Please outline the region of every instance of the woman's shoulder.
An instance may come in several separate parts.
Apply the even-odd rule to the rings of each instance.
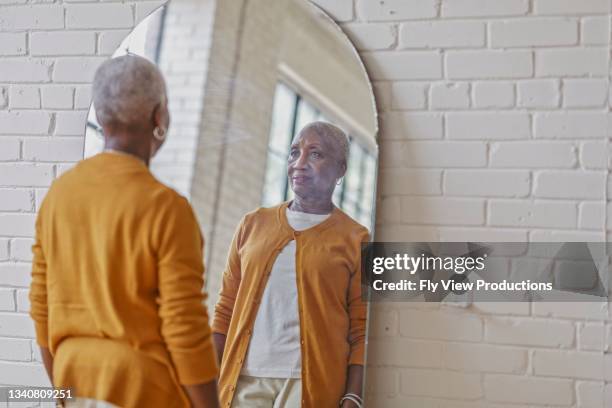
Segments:
[[[364,226],[355,220],[341,209],[337,208],[337,217],[339,224],[341,224],[343,229],[349,231],[351,235],[359,236],[361,240],[367,240],[370,234],[369,230]]]
[[[187,198],[174,189],[162,183],[155,179],[151,179],[147,189],[150,196],[153,200],[171,207],[183,206],[188,202]]]
[[[147,192],[143,194],[141,204],[144,211],[152,213],[152,217],[162,219],[173,218],[188,219],[193,223],[197,218],[194,209],[189,200],[189,199],[174,189],[156,180],[149,185]]]
[[[246,213],[242,219],[242,223],[248,224],[253,223],[264,222],[268,222],[274,219],[278,218],[279,211],[284,203],[282,203],[277,205],[269,207],[258,207]]]

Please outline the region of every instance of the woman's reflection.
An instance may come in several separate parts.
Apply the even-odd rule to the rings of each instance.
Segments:
[[[323,122],[314,122],[303,128],[291,144],[287,172],[295,199],[275,207],[258,209],[244,216],[236,230],[230,249],[213,324],[214,339],[222,362],[220,385],[222,406],[247,407],[255,406],[296,407],[360,407],[363,371],[366,322],[366,307],[361,298],[360,279],[360,263],[361,243],[368,240],[368,230],[332,204],[333,191],[346,172],[349,143],[347,136],[336,126]]]

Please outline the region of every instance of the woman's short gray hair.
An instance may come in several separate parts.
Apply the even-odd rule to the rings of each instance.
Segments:
[[[320,121],[316,121],[308,124],[301,129],[300,134],[304,133],[308,131],[313,131],[325,139],[331,139],[333,143],[337,148],[342,160],[345,165],[347,164],[350,150],[350,142],[348,137],[344,131],[337,126],[328,122]]]
[[[166,89],[163,77],[158,68],[148,60],[142,57],[131,54],[107,60],[97,69],[93,83],[93,101],[98,122],[103,126],[113,123],[119,123],[123,125],[137,125],[149,120],[153,111],[157,105],[164,102],[166,97]]]

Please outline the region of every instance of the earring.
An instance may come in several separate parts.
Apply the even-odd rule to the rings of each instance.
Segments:
[[[167,133],[165,128],[157,126],[157,127],[154,128],[153,132],[153,136],[159,141],[164,141],[166,137]]]
[[[342,177],[338,179],[336,185],[340,185],[342,183],[343,179],[343,177]]]

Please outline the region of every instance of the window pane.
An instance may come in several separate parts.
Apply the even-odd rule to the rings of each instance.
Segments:
[[[97,130],[90,126],[86,126],[86,131],[85,143],[84,152],[84,157],[87,158],[95,155],[103,151],[104,147],[104,138],[102,134]]]
[[[297,124],[296,128],[296,132],[298,132],[306,125],[312,122],[317,120],[318,116],[317,110],[309,103],[302,99],[298,107]]]
[[[371,220],[369,217],[369,214],[367,214],[362,211],[361,214],[357,220],[358,222],[370,230],[370,232],[372,231]]]
[[[346,200],[345,198],[342,209],[345,212],[350,216],[355,219],[357,218],[357,207],[355,202],[354,201]]]
[[[332,200],[337,207],[342,208],[341,205],[340,200],[343,188],[344,187],[342,183],[341,185],[337,186],[336,187],[333,194]]]
[[[345,178],[346,185],[345,190],[345,199],[356,201],[360,199],[359,192],[362,183],[360,171],[361,167],[362,151],[361,147],[356,143],[351,143],[347,172]]]
[[[363,187],[361,203],[362,208],[363,224],[371,229],[373,228],[372,222],[374,199],[375,201],[376,175],[376,159],[374,155],[369,153],[365,153],[364,162]]]
[[[371,203],[374,199],[375,190],[376,184],[375,175],[376,177],[376,161],[374,156],[368,153],[364,158],[363,188],[362,199],[364,209],[367,203]]]
[[[288,186],[286,197],[283,199],[286,201],[295,199],[294,198],[294,194],[290,186]]]
[[[272,118],[271,130],[269,142],[269,148],[284,156],[288,154],[288,148],[291,138],[293,119],[293,115],[295,106],[296,96],[294,92],[286,86],[279,82],[276,88]]]
[[[286,180],[286,161],[272,154],[268,154],[266,174],[263,192],[262,205],[265,206],[272,206],[284,201],[283,191]]]

